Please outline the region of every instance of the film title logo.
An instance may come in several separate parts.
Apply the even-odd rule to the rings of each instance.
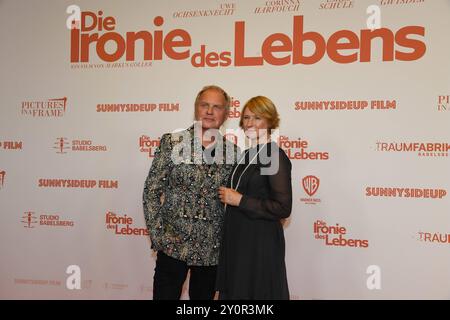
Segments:
[[[254,11],[255,14],[265,14],[274,13],[293,12],[300,11],[301,0],[265,0],[263,4],[263,6],[256,7]]]
[[[240,118],[241,116],[241,112],[239,109],[241,105],[241,104],[240,100],[236,99],[233,97],[231,97],[230,105],[230,109],[228,113],[228,117],[231,118]]]
[[[133,227],[133,218],[129,217],[125,214],[126,215],[121,216],[110,211],[108,211],[105,217],[106,221],[106,229],[113,230],[115,234],[120,235],[130,236],[139,235],[148,236],[149,234],[147,228],[141,228]]]
[[[372,42],[382,40],[382,61],[413,61],[422,58],[426,51],[426,45],[422,40],[425,34],[425,28],[421,26],[409,26],[403,27],[396,31],[387,28],[369,29],[363,29],[357,32],[349,30],[339,30],[331,34],[328,39],[318,32],[304,30],[304,16],[293,16],[292,29],[292,35],[279,32],[275,32],[265,38],[260,47],[260,55],[250,56],[245,54],[246,42],[246,21],[236,21],[234,27],[234,49],[224,51],[210,51],[206,49],[206,44],[201,44],[198,52],[191,52],[192,38],[188,31],[181,29],[176,29],[166,32],[158,28],[162,27],[164,23],[164,18],[160,16],[154,17],[153,26],[157,28],[153,32],[145,30],[134,32],[129,30],[124,36],[115,31],[116,25],[116,18],[111,16],[103,16],[103,10],[96,13],[89,11],[75,13],[68,17],[67,21],[70,25],[71,48],[70,59],[71,63],[89,62],[91,58],[89,54],[91,45],[95,47],[96,56],[102,61],[112,63],[124,58],[128,62],[136,61],[136,43],[143,43],[144,51],[140,55],[144,61],[160,61],[166,58],[173,60],[185,60],[189,59],[193,67],[261,66],[267,64],[276,66],[304,64],[308,65],[317,63],[326,55],[334,62],[344,64],[358,62],[372,62]],[[312,50],[305,50],[304,42],[313,42]],[[348,50],[353,50],[349,55]]]
[[[1,171],[0,172],[0,189],[2,189],[5,183],[6,172],[7,171],[3,170]]]
[[[437,107],[438,111],[450,111],[450,95],[441,95],[439,96],[438,97],[438,102]]]
[[[23,144],[23,142],[21,141],[0,141],[0,149],[9,150],[22,150]]]
[[[21,114],[26,116],[37,117],[61,117],[65,115],[67,104],[67,97],[62,98],[50,99],[44,101],[23,101],[21,105]]]
[[[157,111],[162,112],[180,112],[180,103],[157,103],[159,104],[151,103],[132,104],[128,103],[123,104],[121,103],[114,103],[112,104],[97,104],[96,108],[96,112],[115,112],[119,113],[128,112],[153,112]]]
[[[54,143],[53,147],[56,151],[56,153],[61,154],[66,154],[67,150],[76,151],[101,152],[107,151],[107,145],[94,145],[92,140],[73,140],[69,143],[67,138],[63,137],[58,137]]]
[[[447,195],[447,191],[444,189],[437,189],[415,188],[409,188],[387,187],[366,187],[365,192],[366,197],[392,197],[397,198],[421,198],[442,199]]]
[[[317,220],[313,226],[313,230],[316,239],[324,241],[325,245],[330,246],[350,247],[361,248],[367,248],[369,245],[369,241],[365,239],[353,239],[347,238],[347,229],[337,223],[336,225],[332,226],[328,226],[326,222],[322,220]]]
[[[318,177],[311,175],[307,175],[309,176],[305,176],[302,180],[302,187],[309,197],[310,198],[301,198],[301,201],[305,203],[306,204],[316,204],[321,202],[321,199],[317,198],[313,198],[313,196],[318,190],[320,184],[320,180]]]
[[[329,10],[336,9],[346,9],[353,8],[354,6],[354,0],[327,0],[320,3],[319,9],[331,9]]]
[[[159,147],[160,143],[160,136],[156,139],[152,139],[146,135],[142,135],[139,139],[139,144],[140,152],[147,153],[149,158],[153,158],[155,156],[155,152],[158,147]]]
[[[448,153],[450,149],[450,143],[437,143],[427,142],[429,143],[417,142],[407,143],[403,142],[399,143],[395,142],[376,142],[376,151],[381,152],[412,152],[416,153],[420,157],[448,157]]]
[[[35,213],[30,211],[28,212],[24,212],[24,214],[21,218],[21,222],[25,228],[35,228],[35,226],[58,227],[74,227],[74,221],[70,220],[66,220],[62,219],[60,215],[56,214],[39,214],[39,223]]]
[[[354,101],[346,100],[339,101],[333,100],[331,101],[296,101],[294,104],[294,109],[302,111],[308,110],[309,111],[326,111],[330,110],[339,111],[347,111],[351,110],[353,111],[376,110],[395,110],[397,106],[397,100],[356,100]]]
[[[305,150],[309,147],[308,141],[299,138],[296,140],[292,140],[287,136],[281,135],[278,140],[278,145],[284,150],[286,154],[290,159],[299,160],[329,160],[329,152],[309,152]]]
[[[173,13],[173,18],[197,18],[201,17],[224,16],[229,16],[235,14],[236,4],[234,3],[221,3],[218,9],[201,9],[193,10],[177,11]]]
[[[418,234],[418,240],[424,242],[436,243],[441,244],[450,244],[450,234],[444,233],[427,232],[423,232],[419,231]]]
[[[92,189],[96,188],[103,189],[118,189],[119,185],[118,180],[98,180],[66,179],[45,179],[43,178],[38,180],[38,187],[43,188],[71,188]]]

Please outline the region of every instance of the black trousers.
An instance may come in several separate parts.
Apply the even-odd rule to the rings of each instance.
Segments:
[[[153,292],[153,300],[180,300],[183,285],[187,276],[188,271],[190,270],[189,291],[189,296],[191,300],[212,300],[215,293],[216,274],[217,266],[188,266],[186,262],[178,260],[168,256],[162,252],[158,250],[154,277]]]

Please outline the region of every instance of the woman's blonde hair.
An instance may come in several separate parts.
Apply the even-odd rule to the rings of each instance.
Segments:
[[[261,117],[267,120],[268,124],[268,129],[273,130],[278,128],[280,120],[279,115],[275,106],[273,102],[268,98],[264,96],[257,96],[252,98],[246,102],[242,111],[239,126],[243,129],[243,121],[244,113],[247,108],[252,112]]]

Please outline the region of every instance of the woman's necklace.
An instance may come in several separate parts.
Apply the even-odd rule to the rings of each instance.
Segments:
[[[247,165],[241,173],[239,177],[235,188],[233,188],[234,176],[238,167],[241,163],[246,157],[246,155],[245,154],[242,158],[235,167],[232,174],[231,179],[231,189],[236,190],[236,192],[238,188],[242,177],[243,175],[252,163],[257,157],[262,150],[267,144],[266,144],[262,146],[255,155],[249,162]],[[227,205],[227,204],[225,204],[224,208],[226,211]],[[249,153],[250,148],[247,152]]]

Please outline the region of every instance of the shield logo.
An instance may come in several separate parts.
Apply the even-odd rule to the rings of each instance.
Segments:
[[[317,191],[319,187],[320,181],[316,176],[309,175],[309,176],[304,177],[302,180],[303,187],[305,191],[310,197],[314,195]]]

